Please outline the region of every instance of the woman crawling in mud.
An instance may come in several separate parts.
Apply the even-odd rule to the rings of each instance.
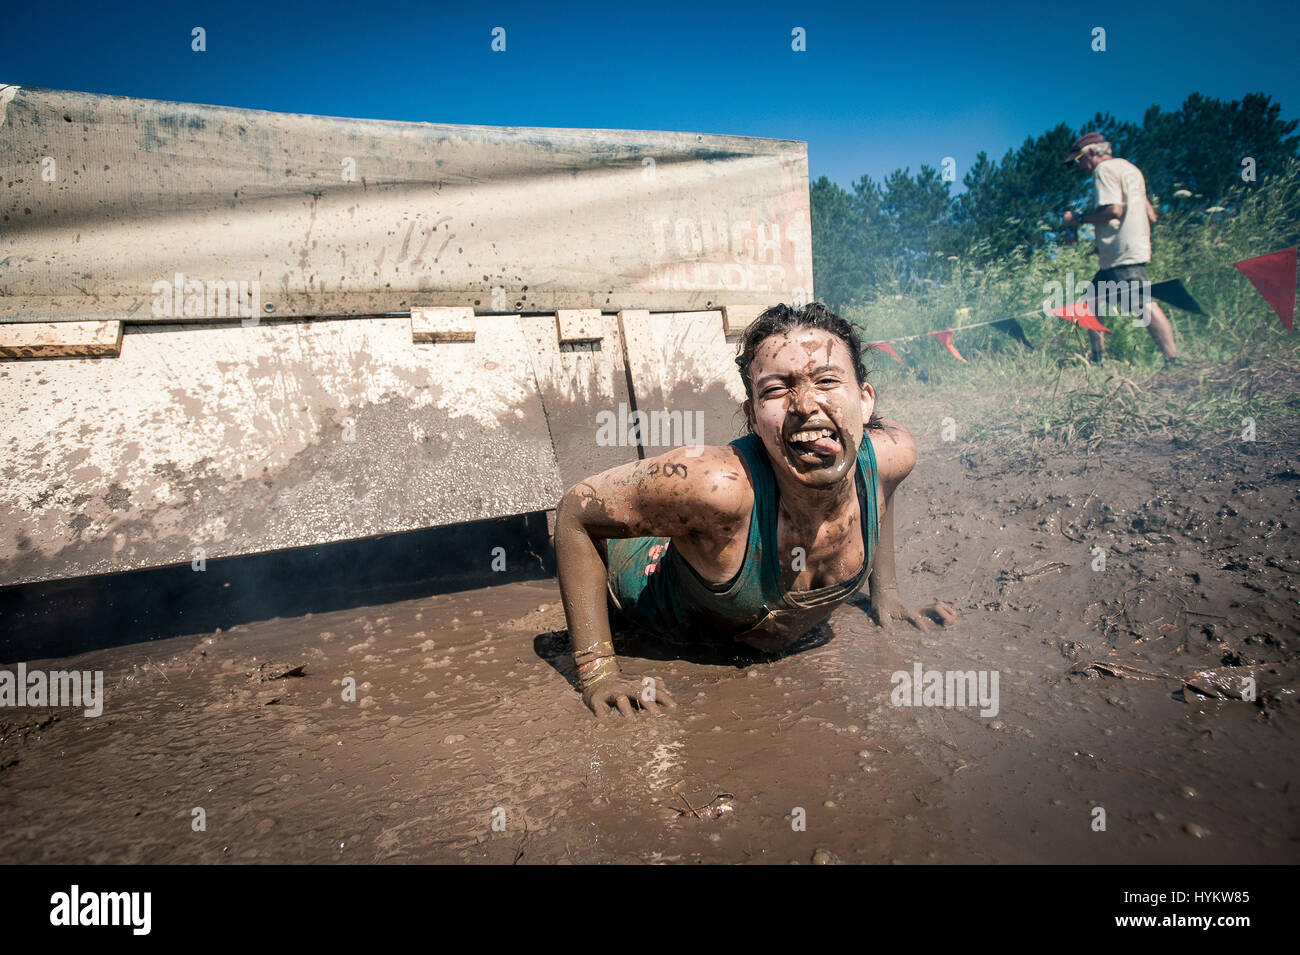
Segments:
[[[866,379],[857,332],[822,304],[813,303],[798,309],[781,304],[764,311],[746,331],[736,360],[748,395],[742,407],[751,433],[725,446],[681,448],[605,471],[569,489],[559,505],[554,536],[561,592],[584,703],[602,718],[610,707],[629,717],[635,705],[657,714],[676,705],[659,681],[641,683],[620,672],[611,638],[611,613],[643,631],[684,640],[736,642],[765,653],[783,650],[821,623],[868,582],[872,617],[881,627],[900,619],[927,628],[928,618],[906,608],[899,598],[894,565],[892,497],[917,460],[914,440],[902,426],[874,414],[875,392]],[[945,626],[956,617],[944,604],[924,611]]]

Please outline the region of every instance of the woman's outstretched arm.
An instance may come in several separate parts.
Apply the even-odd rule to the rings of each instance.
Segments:
[[[612,706],[628,717],[637,705],[658,715],[660,706],[672,709],[676,705],[658,680],[631,680],[621,672],[613,651],[606,599],[606,564],[602,546],[605,539],[651,536],[673,538],[707,550],[710,542],[734,533],[744,498],[735,481],[718,479],[722,471],[738,468],[731,448],[706,448],[702,454],[678,448],[656,457],[613,468],[577,484],[565,494],[557,510],[554,539],[560,588],[584,702],[600,718]]]
[[[946,604],[936,603],[921,613],[912,610],[903,603],[898,591],[895,560],[894,521],[894,496],[897,489],[911,472],[916,463],[917,451],[914,440],[906,429],[890,419],[881,419],[881,428],[868,431],[876,455],[882,505],[879,520],[878,548],[868,582],[871,616],[880,627],[888,627],[892,620],[903,620],[921,629],[929,629],[931,616],[936,617],[946,626],[956,621],[956,616]]]

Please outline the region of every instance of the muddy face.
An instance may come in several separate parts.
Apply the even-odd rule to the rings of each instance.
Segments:
[[[767,449],[774,470],[811,489],[832,487],[851,474],[863,428],[874,407],[874,391],[869,384],[858,385],[854,376],[852,356],[843,340],[828,331],[803,327],[765,339],[757,350],[751,368],[754,396],[744,404],[747,418]]]

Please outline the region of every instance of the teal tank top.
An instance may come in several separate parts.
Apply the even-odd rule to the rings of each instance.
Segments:
[[[738,574],[725,586],[715,587],[704,581],[666,537],[606,539],[608,592],[612,607],[633,625],[657,634],[693,641],[718,637],[745,642],[762,649],[776,649],[790,643],[826,619],[836,607],[854,595],[869,575],[879,538],[877,466],[872,443],[864,431],[857,455],[857,489],[865,556],[861,570],[852,578],[813,591],[781,591],[782,557],[778,550],[777,531],[778,490],[765,447],[753,433],[730,443],[745,459],[753,485],[754,497],[745,556]]]

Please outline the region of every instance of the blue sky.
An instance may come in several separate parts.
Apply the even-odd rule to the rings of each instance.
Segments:
[[[0,35],[0,82],[293,112],[446,123],[681,130],[807,140],[811,171],[847,185],[864,172],[880,180],[893,169],[957,158],[959,179],[981,148],[995,157],[1060,121],[1079,125],[1098,110],[1136,121],[1151,103],[1172,110],[1192,91],[1228,100],[1256,90],[1273,95],[1288,120],[1300,116],[1300,70],[1296,66],[1300,18],[1295,2],[994,3],[684,3],[474,3],[248,2],[155,4],[30,3],[8,5]],[[207,29],[207,52],[190,51],[190,29]],[[506,53],[491,52],[491,29],[506,28]],[[791,51],[792,28],[806,29],[807,52]],[[1107,52],[1090,50],[1094,26],[1106,29]]]

